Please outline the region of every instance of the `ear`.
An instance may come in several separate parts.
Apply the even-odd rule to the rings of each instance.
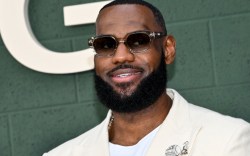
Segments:
[[[175,59],[176,51],[176,42],[173,36],[171,35],[167,35],[169,36],[166,36],[163,42],[163,44],[164,48],[163,46],[165,57],[165,62],[166,64],[170,64],[173,63],[174,59]]]

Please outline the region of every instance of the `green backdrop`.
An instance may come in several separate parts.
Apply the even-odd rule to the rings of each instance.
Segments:
[[[191,0],[187,1],[181,0],[147,0],[157,6],[162,12],[166,20],[168,31],[175,36],[177,43],[177,57],[175,63],[168,67],[169,80],[168,86],[177,90],[192,103],[229,115],[242,118],[250,122],[250,32],[250,0],[206,0]],[[73,74],[61,75],[46,74],[33,71],[19,64],[10,54],[0,38],[0,156],[38,156],[69,139],[77,136],[99,123],[105,116],[107,110],[98,102],[93,86],[93,71]],[[95,33],[93,24],[81,26],[65,27],[63,23],[63,6],[93,2],[89,0],[30,0],[29,9],[29,16],[32,28],[38,40],[49,49],[57,51],[74,51],[87,48],[87,39]]]

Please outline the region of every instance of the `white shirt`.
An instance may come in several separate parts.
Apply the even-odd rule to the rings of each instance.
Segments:
[[[146,154],[147,150],[149,147],[158,130],[159,130],[159,126],[156,128],[140,140],[137,144],[130,146],[123,146],[111,143],[109,143],[109,146],[110,156],[144,156]]]

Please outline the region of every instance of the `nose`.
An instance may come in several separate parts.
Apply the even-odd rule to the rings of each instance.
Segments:
[[[116,64],[120,64],[128,62],[133,62],[135,58],[134,54],[130,52],[130,51],[124,43],[125,42],[120,42],[118,45],[114,55],[112,58],[112,63]]]

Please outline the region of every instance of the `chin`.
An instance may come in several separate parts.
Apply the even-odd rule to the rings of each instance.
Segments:
[[[118,84],[113,87],[113,90],[122,97],[128,97],[132,95],[136,90],[138,85],[137,85],[133,83],[131,85],[131,83],[129,84]]]

